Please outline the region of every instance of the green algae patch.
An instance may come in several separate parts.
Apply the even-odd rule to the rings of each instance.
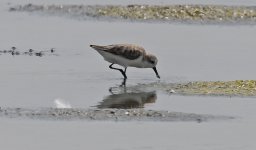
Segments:
[[[237,80],[233,81],[200,81],[185,83],[173,85],[172,86],[168,91],[171,92],[175,91],[175,93],[185,95],[203,95],[222,96],[256,96],[256,80]]]
[[[225,21],[229,21],[252,20],[256,19],[256,7],[236,6],[212,5],[169,5],[163,6],[141,5],[129,5],[127,6],[104,6],[96,8],[96,13],[100,16],[106,16],[110,17],[137,20],[175,20],[190,21],[188,20],[196,21],[200,21],[204,20],[209,21],[216,21],[220,22]]]

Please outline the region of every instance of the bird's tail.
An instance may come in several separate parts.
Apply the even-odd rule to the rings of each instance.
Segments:
[[[107,50],[107,47],[105,46],[93,45],[91,45],[89,46],[96,50],[103,50],[101,51]]]

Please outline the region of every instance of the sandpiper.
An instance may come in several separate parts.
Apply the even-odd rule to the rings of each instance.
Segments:
[[[131,44],[114,44],[112,45],[103,46],[95,45],[90,45],[90,46],[102,55],[106,61],[110,62],[111,64],[109,67],[110,69],[119,70],[122,74],[124,77],[124,79],[127,79],[126,72],[127,67],[147,68],[152,68],[154,71],[157,77],[160,78],[160,77],[157,71],[156,66],[158,61],[157,57],[151,54],[146,53],[145,49],[143,47]],[[117,64],[124,67],[124,70],[112,67],[115,64]]]
[[[51,48],[50,52],[53,53],[55,52],[55,48]]]

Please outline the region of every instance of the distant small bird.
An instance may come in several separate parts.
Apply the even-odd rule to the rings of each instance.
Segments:
[[[43,56],[43,52],[41,50],[40,52],[36,52],[35,55],[41,57]]]
[[[53,53],[55,52],[55,48],[51,48],[50,52],[51,50],[51,53]]]
[[[12,55],[16,55],[15,54],[16,47],[12,47],[10,51]]]
[[[131,44],[115,44],[111,45],[104,46],[94,45],[89,45],[105,58],[104,59],[112,64],[109,67],[110,69],[119,70],[122,74],[124,77],[124,79],[127,79],[126,72],[127,67],[147,68],[152,68],[154,71],[157,77],[160,78],[160,77],[157,71],[156,66],[158,61],[157,57],[151,54],[146,53],[146,52],[143,47]],[[115,63],[124,67],[124,70],[112,67]]]
[[[31,54],[34,50],[33,49],[29,49],[29,51]]]

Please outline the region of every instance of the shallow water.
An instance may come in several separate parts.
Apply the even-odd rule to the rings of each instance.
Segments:
[[[116,96],[127,104],[126,98],[132,98],[137,105],[146,109],[163,110],[192,113],[236,116],[237,120],[229,122],[199,124],[195,123],[151,123],[139,122],[123,123],[101,122],[69,122],[25,120],[10,120],[0,119],[1,124],[0,130],[3,135],[0,139],[0,145],[6,149],[52,148],[63,149],[75,148],[80,149],[88,148],[109,149],[216,149],[255,149],[255,136],[253,132],[255,127],[255,98],[223,97],[206,97],[170,95],[161,90],[137,85],[144,83],[170,83],[199,80],[221,80],[254,79],[256,75],[255,42],[256,26],[225,26],[212,25],[206,26],[182,24],[156,24],[117,22],[82,21],[63,17],[23,13],[14,13],[8,12],[8,2],[15,4],[24,4],[25,1],[10,1],[6,0],[0,2],[0,15],[1,21],[0,32],[1,50],[15,46],[21,51],[25,51],[31,48],[38,50],[46,50],[54,47],[58,56],[47,56],[43,57],[0,55],[0,92],[0,107],[16,107],[29,108],[56,107],[56,100],[60,100],[74,108],[110,107],[109,99],[116,106]],[[123,81],[120,72],[108,69],[109,64],[102,59],[100,55],[89,47],[90,44],[98,44],[105,45],[114,43],[132,43],[141,45],[158,57],[159,62],[157,66],[161,79],[157,79],[152,69],[144,69],[128,68],[127,73],[128,77],[127,84],[128,89],[125,93],[119,86]],[[255,4],[255,2],[247,0],[245,4]],[[44,1],[44,3],[60,3],[56,1]],[[231,0],[223,2],[231,5]],[[136,86],[136,91],[129,88]],[[29,147],[23,143],[31,143]],[[75,4],[82,1],[74,1]],[[241,4],[241,0],[235,3]],[[91,3],[95,1],[86,2]]]
[[[215,25],[208,26],[177,24],[157,24],[113,22],[81,21],[63,17],[54,17],[29,14],[30,13],[12,13],[2,10],[2,16],[10,16],[2,18],[1,33],[5,36],[0,36],[1,41],[3,41],[1,49],[10,49],[11,46],[16,46],[18,50],[25,51],[30,48],[41,50],[56,48],[56,53],[60,56],[49,56],[39,57],[19,56],[1,55],[1,69],[2,75],[0,82],[6,86],[1,86],[2,95],[1,106],[12,107],[54,107],[54,100],[60,98],[70,103],[71,107],[87,108],[98,105],[113,94],[108,89],[117,88],[122,82],[122,77],[120,73],[109,69],[108,65],[98,53],[89,47],[90,44],[134,43],[144,46],[146,50],[158,56],[159,62],[157,66],[161,79],[156,78],[152,69],[146,69],[128,68],[127,72],[128,78],[127,83],[127,87],[143,83],[152,83],[156,82],[165,83],[180,82],[198,80],[221,80],[252,79],[256,76],[256,72],[252,65],[256,63],[254,58],[256,45],[254,41],[254,36],[256,32],[255,26],[219,26]],[[157,104],[151,103],[150,109],[161,109]],[[157,100],[166,93],[156,91]],[[154,88],[149,91],[141,89],[137,92],[153,92]],[[168,96],[163,99],[172,99]]]
[[[53,17],[33,15],[25,13],[11,13],[3,11],[9,18],[4,17],[1,27],[1,41],[3,41],[1,49],[10,49],[11,46],[16,46],[20,51],[24,51],[30,48],[41,50],[56,48],[56,52],[60,56],[47,56],[41,57],[17,56],[1,55],[0,63],[1,67],[1,88],[2,93],[0,102],[2,106],[15,107],[52,107],[55,99],[60,98],[66,100],[74,107],[79,107],[86,108],[97,105],[100,102],[107,96],[112,95],[109,91],[109,88],[118,87],[122,82],[121,76],[120,72],[108,69],[108,65],[98,53],[90,48],[89,44],[135,43],[143,46],[149,51],[158,56],[159,62],[157,66],[161,79],[156,78],[152,69],[146,69],[128,68],[127,72],[128,78],[127,83],[127,87],[143,83],[147,83],[160,82],[164,83],[190,81],[197,80],[221,80],[252,79],[256,76],[256,72],[253,66],[256,62],[254,58],[256,45],[254,41],[254,36],[256,32],[255,26],[214,26],[155,24],[135,23],[126,23],[116,22],[112,23],[92,21],[88,22],[73,20],[66,18]],[[165,93],[157,92],[158,97]],[[44,26],[40,26],[44,22]]]

